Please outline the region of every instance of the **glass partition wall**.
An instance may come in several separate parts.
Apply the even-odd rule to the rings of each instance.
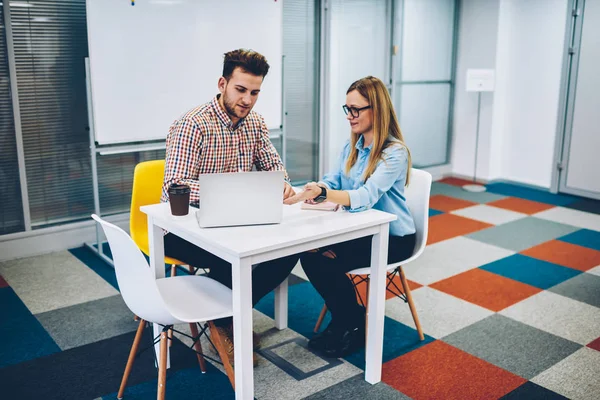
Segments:
[[[328,55],[325,84],[328,94],[325,107],[324,140],[325,164],[323,170],[327,171],[335,165],[342,145],[349,136],[349,127],[341,108],[345,100],[345,91],[354,80],[370,75],[380,78],[388,85],[405,139],[412,153],[414,166],[422,168],[449,163],[449,154],[454,76],[453,77],[457,12],[457,0],[330,0],[327,8],[329,25],[327,45]]]
[[[284,133],[273,132],[273,141],[284,158],[293,182],[297,184],[316,179],[335,164],[342,145],[349,136],[348,124],[341,108],[345,101],[345,91],[353,81],[367,75],[377,76],[386,82],[391,93],[406,140],[412,151],[415,166],[424,167],[447,163],[451,120],[457,0],[295,0],[283,2],[284,106]],[[85,87],[84,58],[88,55],[85,0],[26,0],[0,3],[0,67],[0,143],[3,149],[0,164],[0,192],[4,200],[0,218],[0,235],[37,229],[87,219],[93,210],[91,163]],[[129,208],[133,168],[140,161],[164,157],[164,150],[117,155],[98,155],[98,178],[100,189],[100,208],[103,215],[127,212]]]

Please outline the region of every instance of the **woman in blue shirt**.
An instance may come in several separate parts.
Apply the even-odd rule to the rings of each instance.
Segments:
[[[404,142],[388,91],[382,81],[377,78],[368,76],[353,83],[347,91],[346,102],[343,108],[351,127],[351,137],[343,148],[337,168],[332,172],[325,175],[319,183],[312,182],[305,185],[304,191],[286,200],[286,205],[301,201],[312,202],[330,201],[341,205],[350,212],[357,212],[372,208],[395,214],[399,219],[390,223],[388,263],[398,262],[411,256],[415,245],[415,226],[404,196],[404,187],[408,185],[411,162],[410,152]],[[308,278],[324,299],[332,317],[331,323],[324,331],[314,336],[309,342],[309,347],[331,357],[343,357],[365,346],[365,309],[357,303],[353,284],[345,273],[357,268],[368,266],[370,262],[372,237],[366,237],[301,254],[302,266]]]

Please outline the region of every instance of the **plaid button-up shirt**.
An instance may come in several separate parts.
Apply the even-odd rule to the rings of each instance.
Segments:
[[[199,202],[199,192],[198,175],[210,173],[243,172],[251,171],[255,165],[257,170],[271,171],[276,170],[285,170],[281,159],[269,138],[269,133],[263,118],[257,113],[252,111],[234,127],[230,118],[219,104],[217,95],[212,101],[191,110],[173,123],[169,130],[166,141],[166,160],[161,202],[168,201],[168,188],[172,183],[185,184],[191,187],[190,203]]]

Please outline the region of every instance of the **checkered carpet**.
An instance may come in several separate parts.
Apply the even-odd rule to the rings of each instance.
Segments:
[[[372,386],[363,381],[364,351],[340,360],[322,359],[305,348],[323,303],[298,267],[290,282],[289,329],[277,331],[273,323],[273,294],[266,297],[254,310],[254,328],[263,338],[255,375],[256,399],[550,399],[599,399],[600,391],[600,202],[503,184],[490,184],[486,193],[463,192],[459,179],[447,179],[435,183],[432,189],[429,244],[421,259],[404,267],[427,340],[419,341],[407,304],[394,296],[387,299],[382,383]],[[137,325],[121,298],[113,271],[84,248],[49,255],[0,263],[0,383],[4,397],[18,399],[114,399]],[[179,334],[173,346],[167,384],[167,399],[234,398],[232,388],[218,365],[211,365],[207,374],[201,374],[193,353],[180,344],[189,342]],[[150,399],[156,397],[156,374],[152,351],[145,351],[136,362],[125,395],[127,399]],[[144,344],[151,344],[150,330],[146,330]]]

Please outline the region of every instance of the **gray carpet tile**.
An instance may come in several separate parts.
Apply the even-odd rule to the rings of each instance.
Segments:
[[[584,273],[561,283],[549,289],[549,291],[592,305],[600,308],[600,276],[587,273]]]
[[[560,394],[574,400],[598,400],[600,396],[600,352],[586,347],[583,348],[532,379],[531,381],[537,384]]]
[[[581,348],[581,345],[502,316],[496,314],[443,338],[443,341],[473,355],[527,379],[535,376]]]
[[[406,400],[411,398],[381,382],[375,385],[368,384],[361,374],[329,387],[321,391],[306,397],[302,400],[327,400],[334,399],[357,400],[367,399],[378,400],[382,399],[397,400]]]
[[[6,280],[32,313],[36,314],[90,301],[116,295],[118,291],[70,253],[66,251],[41,256],[19,259],[0,263],[0,273]]]
[[[600,308],[595,307],[548,291],[543,291],[501,311],[500,314],[521,322],[580,344],[586,345],[600,336]]]
[[[491,315],[493,312],[482,307],[434,289],[429,287],[422,287],[412,291],[412,295],[422,329],[424,333],[436,338],[441,338],[459,330]],[[409,306],[403,299],[397,297],[386,301],[386,315],[410,327],[414,327],[414,321]]]
[[[407,278],[415,282],[425,285],[429,285],[433,283],[512,255],[515,252],[503,248],[460,236],[429,245],[420,257],[403,267]]]
[[[466,237],[507,249],[519,252],[526,249],[545,242],[576,231],[578,228],[576,227],[533,217],[528,217],[522,219],[497,226],[486,229],[466,235]]]
[[[35,315],[42,325],[62,350],[70,349],[123,334],[137,329],[138,323],[134,321],[134,315],[127,307],[122,299],[121,295],[117,295],[51,311]]]

